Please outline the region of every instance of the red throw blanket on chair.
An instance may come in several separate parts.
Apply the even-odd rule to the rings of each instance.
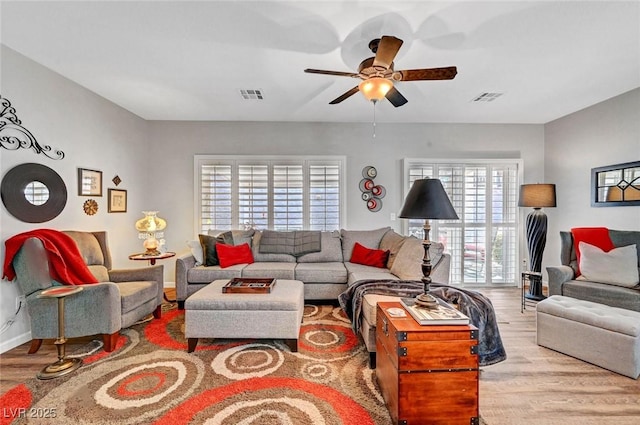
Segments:
[[[12,264],[13,259],[22,246],[25,240],[32,237],[37,238],[41,240],[48,255],[49,260],[50,272],[53,279],[64,284],[74,285],[94,283],[98,283],[97,279],[90,271],[85,263],[76,243],[71,237],[59,231],[50,229],[38,229],[16,235],[10,238],[5,241],[5,256],[3,272],[3,277],[12,280],[15,278],[16,274]]]

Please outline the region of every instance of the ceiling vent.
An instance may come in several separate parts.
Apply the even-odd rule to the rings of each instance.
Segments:
[[[491,102],[495,100],[499,97],[503,95],[503,93],[491,92],[486,92],[480,94],[472,99],[473,102]]]
[[[248,100],[263,100],[263,94],[261,90],[259,89],[240,89],[239,92],[243,99]]]

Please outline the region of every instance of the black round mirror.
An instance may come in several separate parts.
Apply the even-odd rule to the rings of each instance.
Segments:
[[[8,211],[15,217],[22,221],[32,223],[40,223],[48,221],[59,215],[65,207],[67,199],[67,190],[63,179],[52,169],[43,165],[34,163],[26,163],[17,166],[8,171],[3,177],[0,189],[2,201]]]

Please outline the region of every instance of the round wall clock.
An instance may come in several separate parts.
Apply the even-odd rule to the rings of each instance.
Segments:
[[[83,207],[85,213],[90,216],[95,214],[98,210],[98,205],[96,201],[92,199],[88,199],[88,200],[84,202]]]

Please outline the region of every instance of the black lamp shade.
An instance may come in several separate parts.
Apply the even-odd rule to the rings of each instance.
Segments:
[[[457,219],[459,218],[450,201],[439,179],[427,179],[415,180],[406,198],[399,216],[400,218],[421,219]]]

